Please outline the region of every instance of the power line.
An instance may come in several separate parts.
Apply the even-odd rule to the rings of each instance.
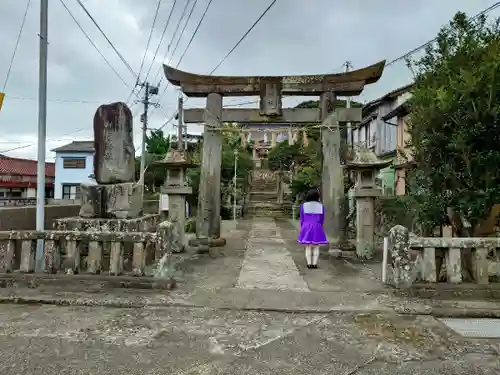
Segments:
[[[154,30],[154,29],[158,15],[162,0],[158,0],[158,2],[153,20],[150,30],[146,46],[144,52],[140,67],[138,74],[138,77],[140,77],[144,64],[152,37]],[[135,86],[129,95],[128,99],[127,97],[126,103],[130,103],[129,102],[135,90]],[[136,86],[137,84],[139,82],[136,82]]]
[[[22,34],[27,16],[28,12],[31,2],[31,0],[28,0],[22,20],[19,32],[17,36],[17,37],[14,49],[7,72],[2,91],[5,92],[13,65],[17,51]]]
[[[139,77],[142,71],[149,46],[151,41],[154,30],[155,25],[159,12],[162,0],[158,0],[158,2],[155,13],[150,31],[145,50],[143,56],[138,74]]]
[[[263,18],[275,4],[278,0],[273,0],[270,4],[266,9],[258,18],[253,24],[233,47],[221,61],[211,72],[209,75],[212,75],[226,60],[243,41],[256,26]]]
[[[202,24],[211,5],[213,0],[209,0],[200,19],[191,37],[180,58],[176,65],[176,69],[179,66],[186,53],[190,47]],[[165,94],[171,82],[167,82],[160,96],[158,101],[160,102]],[[159,129],[163,129],[175,116],[175,113],[161,128]],[[162,67],[163,66],[160,66],[160,72]]]
[[[65,3],[64,0],[60,0],[61,3],[66,10],[70,16],[87,39],[103,59],[107,65],[111,68],[117,77],[123,82],[125,86],[130,88],[130,86],[125,80],[111,64],[107,58],[102,53],[97,46],[86,32],[70,10]]]
[[[152,61],[149,67],[148,71],[144,80],[146,81],[149,75],[154,62],[159,50],[164,37],[169,24],[175,7],[178,0],[174,0],[174,2],[171,9],[165,25],[161,35],[160,40],[155,51]],[[187,7],[187,3],[186,5],[183,13],[183,15]]]
[[[395,59],[386,64],[386,68],[387,67],[399,61],[407,59],[410,56],[422,49],[427,47],[428,46],[437,41],[437,37],[435,37],[427,42],[415,48]],[[499,1],[470,18],[470,20],[474,20],[482,16],[487,14],[497,8],[500,7],[500,1]]]
[[[123,56],[117,49],[107,36],[102,29],[98,24],[82,2],[81,0],[77,0],[78,3],[83,10],[94,24],[106,40],[111,47],[115,52],[127,68],[134,77],[138,80],[138,76],[134,71],[130,65],[125,59]]]
[[[37,144],[27,144],[29,145],[25,145],[16,147],[6,150],[0,151],[0,154],[2,154],[13,151],[26,148],[32,147],[36,145]],[[62,137],[74,134],[83,130],[87,129],[87,127],[83,127],[73,131],[69,132],[57,137],[57,141],[58,140]],[[54,139],[53,139],[51,140],[56,140]]]
[[[212,75],[236,49],[264,17],[275,4],[278,0],[273,0],[270,4],[251,26],[243,35],[238,41],[230,50],[226,55],[208,75]],[[204,17],[212,1],[211,0],[208,4],[204,14],[198,26],[199,26],[203,20]],[[161,129],[176,116],[174,114],[171,119],[164,124],[160,129]],[[160,97],[160,101],[166,91],[167,85]],[[176,69],[179,65],[182,59],[176,64]],[[198,30],[198,27],[197,28],[194,34],[192,39],[194,39],[194,36]],[[190,44],[188,46],[184,52],[185,53]],[[188,98],[185,102],[187,102]]]
[[[173,58],[187,27],[192,16],[194,10],[199,0],[195,0],[188,16],[182,30],[174,48],[171,55],[171,59]],[[162,60],[163,61],[165,60],[168,53],[170,49],[170,46],[174,39],[175,35],[175,33],[173,34],[171,42],[170,42]],[[162,68],[162,64],[160,64],[159,69],[158,69],[154,79],[155,81],[157,78],[161,73]],[[164,77],[165,76],[161,76],[160,79],[159,84],[161,83]]]

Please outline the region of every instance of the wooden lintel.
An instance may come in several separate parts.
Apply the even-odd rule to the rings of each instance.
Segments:
[[[259,109],[245,108],[237,108],[235,109],[222,109],[222,115],[221,122],[236,123],[301,123],[316,123],[321,122],[320,110],[313,108],[292,108],[282,109],[282,116],[266,116],[261,114]],[[336,108],[339,123],[340,122],[361,122],[361,108]],[[202,123],[206,122],[205,113],[205,109],[192,108],[184,110],[184,114],[183,118],[185,123]]]

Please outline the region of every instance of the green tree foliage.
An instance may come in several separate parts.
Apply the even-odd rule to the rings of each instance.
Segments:
[[[163,131],[159,130],[152,130],[149,135],[146,136],[146,170],[144,176],[144,182],[146,187],[149,192],[155,192],[155,187],[163,185],[166,176],[166,172],[164,168],[156,168],[151,164],[164,158],[170,148],[170,136],[165,137]],[[140,179],[140,156],[136,160],[136,179]]]
[[[274,171],[286,171],[290,170],[295,163],[299,163],[304,156],[302,146],[299,142],[289,146],[288,142],[280,142],[274,147],[270,150],[267,156],[268,167]]]
[[[489,25],[484,17],[471,22],[464,13],[457,13],[449,25],[441,30],[435,43],[427,48],[424,56],[414,64],[416,79],[412,97],[409,103],[411,108],[409,130],[411,137],[411,146],[417,166],[413,174],[415,188],[409,193],[419,208],[417,214],[420,222],[430,228],[450,220],[461,235],[468,235],[459,229],[466,219],[472,226],[472,233],[489,214],[493,205],[500,202],[500,101],[500,44],[499,21]]]

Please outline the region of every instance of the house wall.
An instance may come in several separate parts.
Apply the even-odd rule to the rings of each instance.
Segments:
[[[64,184],[73,184],[77,185],[89,181],[89,177],[93,172],[93,154],[80,152],[76,153],[56,153],[56,158],[55,162],[56,168],[54,190],[54,199],[63,199],[63,190],[62,188]],[[85,158],[85,168],[80,169],[70,168],[63,168],[63,162],[64,158]]]

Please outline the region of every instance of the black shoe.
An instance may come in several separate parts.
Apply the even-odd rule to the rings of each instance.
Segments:
[[[307,264],[307,268],[310,269],[312,268],[312,265]]]
[[[312,268],[317,269],[318,269],[318,265],[312,265]]]

